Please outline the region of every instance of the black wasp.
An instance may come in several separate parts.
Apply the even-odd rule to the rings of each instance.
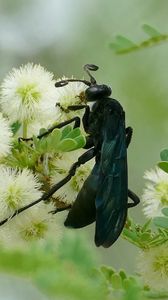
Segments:
[[[132,191],[128,189],[127,160],[127,148],[131,140],[132,134],[132,127],[125,128],[125,113],[121,105],[117,100],[110,98],[111,92],[111,88],[103,84],[99,86],[88,70],[95,71],[99,68],[94,65],[88,64],[83,67],[90,77],[90,82],[84,80],[83,82],[89,86],[85,91],[85,95],[87,102],[94,102],[91,111],[89,106],[80,105],[74,106],[70,106],[69,109],[74,110],[85,108],[85,112],[82,120],[85,131],[88,133],[88,136],[85,148],[90,149],[78,159],[77,166],[84,164],[95,156],[95,165],[91,173],[85,182],[68,214],[64,224],[68,227],[79,228],[86,226],[94,221],[96,222],[95,237],[95,244],[98,246],[108,247],[112,245],[120,235],[126,221],[127,213],[127,209],[138,204],[140,200]],[[56,83],[56,87],[63,86],[69,82],[78,80],[70,79]],[[132,199],[134,203],[128,203],[128,197]],[[79,123],[78,118],[75,123]],[[71,170],[75,167],[75,163]],[[78,126],[79,124],[74,125]]]
[[[85,130],[88,135],[84,149],[90,149],[83,153],[72,166],[68,174],[64,179],[57,183],[39,199],[22,208],[18,209],[10,218],[11,218],[32,206],[43,200],[46,201],[61,187],[69,181],[75,173],[78,167],[95,157],[95,164],[91,173],[84,183],[73,205],[70,209],[64,224],[68,227],[79,228],[86,226],[96,221],[95,236],[95,242],[96,246],[110,247],[117,239],[121,233],[126,221],[127,213],[127,209],[137,205],[140,201],[137,195],[132,192],[128,187],[127,162],[127,148],[131,140],[132,134],[132,127],[125,127],[125,113],[121,105],[117,100],[110,98],[111,92],[111,88],[104,84],[98,85],[95,79],[88,71],[95,71],[99,68],[93,64],[88,64],[83,67],[90,77],[90,81],[83,80],[69,79],[57,82],[56,87],[62,87],[70,82],[75,81],[84,82],[88,87],[85,91],[85,97],[88,102],[94,102],[92,109],[87,105],[77,105],[69,106],[68,109],[73,111],[81,109],[86,109],[82,119],[83,125]],[[76,116],[73,119],[66,121],[51,128],[46,132],[38,136],[39,139],[50,133],[55,128],[60,128],[72,122],[75,122],[74,127],[80,127],[80,118]],[[57,208],[54,213],[67,209],[68,208]],[[9,218],[0,222],[0,226],[7,222]],[[128,203],[128,197],[132,199],[134,203]]]

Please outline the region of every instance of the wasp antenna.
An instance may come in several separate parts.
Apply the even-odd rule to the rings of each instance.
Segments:
[[[66,80],[59,81],[55,83],[55,87],[62,87],[66,85],[70,82],[81,82],[87,85],[88,86],[92,85],[91,84],[89,81],[85,80],[82,80],[78,79],[80,80],[76,79],[64,79]]]
[[[68,81],[67,80],[63,80],[55,83],[55,87],[62,87],[68,84]]]
[[[86,64],[85,66],[84,64],[84,69],[89,76],[91,81],[91,84],[96,84],[96,82],[95,78],[91,75],[89,71],[96,71],[100,68],[99,67],[93,64]]]

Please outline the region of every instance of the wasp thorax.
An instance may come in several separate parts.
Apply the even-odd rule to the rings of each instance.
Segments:
[[[96,85],[90,86],[87,90],[86,88],[85,94],[87,101],[95,101],[111,95],[112,91],[110,87],[106,85],[100,85],[94,84]]]

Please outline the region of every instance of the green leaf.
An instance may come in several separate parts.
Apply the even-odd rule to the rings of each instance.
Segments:
[[[48,142],[52,150],[55,150],[56,149],[58,144],[59,144],[61,139],[62,133],[60,129],[54,129],[52,133],[50,133],[52,134],[48,136]]]
[[[46,132],[47,132],[47,129],[43,128],[42,127],[39,131],[39,135],[41,135]]]
[[[166,217],[156,217],[153,219],[153,223],[158,227],[161,227],[167,229],[168,229],[168,218]]]
[[[74,149],[78,149],[84,147],[86,143],[86,139],[85,136],[81,135],[76,138],[75,139],[76,144],[77,142],[77,147]]]
[[[17,121],[11,125],[11,129],[14,135],[15,135],[17,131],[18,131],[21,126],[21,122],[20,124],[19,121]]]
[[[48,143],[46,138],[42,138],[40,141],[39,145],[37,146],[39,146],[39,150],[41,153],[45,153],[48,152]]]
[[[62,132],[62,136],[61,139],[63,139],[68,136],[68,135],[73,129],[71,125],[67,125],[67,126],[63,128]]]
[[[168,207],[164,207],[162,210],[162,213],[166,216],[168,217]]]
[[[113,275],[112,273],[111,280],[111,281],[113,288],[118,289],[120,289],[122,286],[122,279],[119,274],[115,273]]]
[[[143,226],[141,230],[143,232],[145,232],[148,228],[151,223],[151,219],[149,219]]]
[[[161,35],[161,33],[159,32],[154,28],[147,24],[144,24],[142,27],[143,31],[149,35],[151,37],[157,37]]]
[[[39,141],[39,139],[35,136],[33,136],[33,142],[36,149],[38,149]]]
[[[150,239],[151,235],[150,233],[146,232],[144,232],[140,237],[142,241],[148,241]]]
[[[127,48],[136,46],[137,45],[130,40],[123,36],[119,35],[117,35],[116,38],[116,42],[119,46],[120,45],[121,48]]]
[[[162,161],[157,164],[159,168],[166,172],[167,174],[168,172],[168,161]]]
[[[111,43],[110,46],[112,48],[118,52],[123,51],[121,50],[125,50],[129,48],[133,48],[136,47],[136,44],[134,43],[130,40],[123,36],[119,35],[117,35],[115,41],[116,42]]]
[[[132,284],[131,280],[128,284],[127,282],[128,287],[126,288],[125,289],[125,294],[124,298],[121,299],[126,300],[143,300],[148,299],[143,297],[141,288],[139,287],[137,283],[136,284]],[[130,282],[130,286],[129,284]]]
[[[56,128],[51,132],[51,136],[55,139],[58,139],[58,137],[60,141],[62,134],[61,129]]]
[[[81,148],[85,145],[86,141],[85,136],[81,134],[80,128],[76,128],[74,129],[69,125],[63,129],[55,128],[49,135],[45,136],[40,139],[34,136],[33,139],[34,145],[37,151],[39,151],[42,155],[42,153],[51,152],[66,152],[74,150]]]
[[[111,276],[115,273],[115,270],[111,267],[104,265],[102,267],[101,265],[100,271],[104,274],[105,278],[109,281],[111,280]]]
[[[124,228],[122,233],[123,237],[125,237],[129,239],[135,241],[133,242],[138,242],[139,240],[138,236],[137,235],[136,231],[134,231],[134,232],[126,228]]]
[[[126,277],[127,279],[127,276],[124,270],[120,270],[119,273],[120,276],[123,281]]]
[[[168,41],[168,34],[161,33],[154,28],[149,25],[145,24],[142,27],[143,31],[150,36],[145,40],[143,40],[138,43],[135,43],[128,39],[120,35],[119,35],[116,37],[114,42],[110,44],[110,47],[114,50],[116,54],[124,54],[139,50],[150,47],[154,46],[163,42]]]
[[[163,149],[160,153],[160,157],[162,161],[168,161],[168,149]]]
[[[123,281],[123,288],[127,290],[128,288],[129,290],[131,283],[130,285],[130,281],[129,278],[125,278]]]
[[[73,139],[81,135],[81,132],[80,128],[76,128],[72,130],[71,130],[67,136],[65,137],[68,138],[72,138]]]
[[[63,140],[59,143],[59,144],[57,148],[58,151],[66,152],[76,149],[77,145],[77,142],[75,140],[71,139],[65,139]]]

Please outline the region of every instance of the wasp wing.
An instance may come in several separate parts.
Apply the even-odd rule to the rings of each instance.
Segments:
[[[98,186],[99,172],[100,168],[100,164],[98,162],[94,167],[91,173],[85,181],[83,185],[83,186],[78,194],[76,199],[64,223],[65,226],[75,228],[80,228],[88,225],[94,222],[96,217],[95,199],[96,197]]]
[[[96,207],[96,221],[95,242],[97,246],[101,245],[105,247],[111,246],[116,240],[120,234],[124,226],[127,214],[128,185],[127,180],[127,153],[126,144],[125,123],[124,118],[119,117],[111,119],[107,117],[106,124],[104,127],[104,139],[101,150],[100,171],[99,175],[101,184],[98,189],[95,203]]]

